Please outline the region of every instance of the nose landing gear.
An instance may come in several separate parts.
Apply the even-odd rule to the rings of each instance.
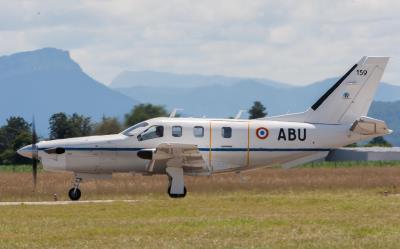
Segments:
[[[79,185],[82,180],[81,178],[75,178],[75,180],[73,188],[70,189],[68,194],[70,199],[73,201],[75,201],[79,200],[81,196],[81,192],[79,188]]]

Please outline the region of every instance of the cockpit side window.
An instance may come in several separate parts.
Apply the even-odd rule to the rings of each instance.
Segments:
[[[137,124],[136,124],[128,128],[122,132],[120,132],[124,135],[128,136],[132,136],[136,133],[137,129],[148,126],[149,124],[146,122],[142,122]]]
[[[164,127],[162,126],[156,125],[150,127],[137,136],[137,139],[140,141],[162,137],[163,137],[164,133]]]

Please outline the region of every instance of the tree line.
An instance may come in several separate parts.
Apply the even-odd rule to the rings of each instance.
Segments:
[[[93,122],[91,117],[86,116],[75,113],[69,115],[63,112],[53,114],[49,119],[49,130],[48,139],[59,139],[76,137],[94,135],[100,135],[115,134],[120,132],[125,128],[129,127],[139,122],[156,117],[166,117],[168,114],[164,106],[148,104],[140,104],[135,106],[130,112],[125,114],[122,123],[115,117],[109,117],[103,116],[100,122]],[[6,124],[0,127],[0,164],[26,164],[30,162],[29,159],[22,157],[15,152],[25,145],[31,144],[32,138],[32,124],[27,121],[23,118],[18,116],[12,116],[6,120]]]
[[[168,113],[164,106],[148,104],[140,104],[133,107],[132,110],[124,115],[123,122],[121,122],[115,117],[109,117],[103,116],[102,120],[98,122],[93,122],[91,117],[86,116],[75,113],[69,115],[63,112],[56,113],[51,116],[49,120],[49,139],[60,139],[85,136],[94,135],[100,135],[115,134],[120,132],[124,129],[140,122],[156,117],[167,117]],[[23,118],[18,116],[13,116],[7,119],[6,124],[0,127],[0,164],[24,164],[29,163],[29,159],[23,158],[16,153],[17,150],[25,145],[31,144],[32,138],[32,124],[28,122]],[[267,111],[263,104],[259,101],[255,101],[248,113],[250,119],[262,118],[267,116]],[[372,140],[367,146],[391,146],[388,142],[381,137]]]

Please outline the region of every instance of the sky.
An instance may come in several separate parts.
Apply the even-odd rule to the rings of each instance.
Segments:
[[[100,82],[108,84],[123,70],[149,70],[190,74],[214,74],[232,76],[267,78],[297,85],[307,84],[330,77],[341,75],[364,55],[382,55],[392,57],[382,80],[400,86],[400,0],[339,0],[335,1],[321,0],[316,1],[234,0],[136,0],[89,1],[67,0],[57,0],[17,1],[0,0],[0,55],[4,55],[47,47],[54,47],[70,51],[72,58],[80,64],[84,71]]]

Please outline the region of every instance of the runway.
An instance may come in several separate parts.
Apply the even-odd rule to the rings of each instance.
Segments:
[[[83,201],[47,201],[29,202],[31,201],[25,202],[0,202],[0,206],[9,206],[28,205],[64,205],[83,204],[103,204],[119,202],[128,203],[134,203],[139,201],[137,200],[85,200]]]

